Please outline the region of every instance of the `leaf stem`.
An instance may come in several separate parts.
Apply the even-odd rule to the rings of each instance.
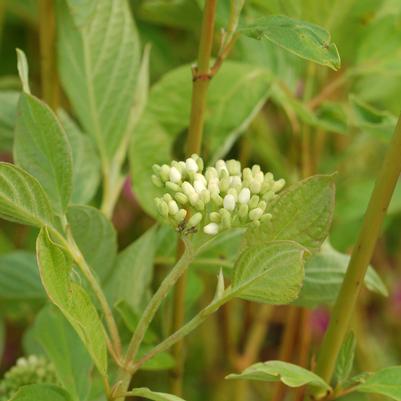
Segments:
[[[43,100],[54,110],[58,109],[59,103],[59,85],[55,52],[56,34],[56,21],[54,13],[54,0],[39,0],[39,7],[40,18],[39,29],[40,54],[41,58],[41,74],[42,96]]]
[[[385,214],[401,172],[401,160],[400,156],[401,142],[401,116],[388,149],[367,209],[359,236],[354,248],[345,277],[331,316],[330,323],[318,356],[316,373],[326,381],[330,381],[333,373],[337,356],[348,330],[350,322],[369,262],[370,262]]]

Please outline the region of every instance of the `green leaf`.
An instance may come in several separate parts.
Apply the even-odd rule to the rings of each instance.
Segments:
[[[19,75],[23,90],[25,93],[30,94],[29,79],[28,74],[29,76],[29,69],[28,64],[25,53],[21,50],[20,49],[16,49],[17,55],[17,67]]]
[[[333,215],[335,198],[335,192],[334,179],[332,175],[316,175],[296,183],[283,192],[268,205],[266,212],[273,214],[272,219],[258,227],[251,227],[246,234],[246,240],[249,245],[260,244],[276,240],[290,240],[295,241],[308,249],[312,252],[318,250],[324,240],[328,235]]]
[[[153,275],[153,268],[156,240],[156,230],[154,226],[146,232],[118,255],[113,271],[109,285],[108,292],[113,304],[124,301],[137,313],[142,311],[148,295]]]
[[[363,131],[377,138],[388,141],[392,138],[397,121],[397,117],[387,111],[376,109],[376,108],[353,95],[350,96],[351,112],[352,124]]]
[[[67,211],[67,220],[70,225],[73,236],[80,250],[91,268],[94,270],[101,280],[105,280],[111,272],[117,253],[117,234],[111,222],[106,218],[104,214],[97,209],[91,206],[70,206]]]
[[[147,388],[137,388],[130,391],[130,395],[144,398],[155,401],[184,401],[183,399],[174,395],[165,393],[158,392],[154,392]]]
[[[18,105],[18,110],[15,133],[14,152],[16,163],[38,179],[51,200],[53,207],[60,213],[64,212],[70,199],[72,184],[72,162],[70,145],[63,129],[56,116],[48,106],[35,97],[28,94],[22,93]]]
[[[66,0],[72,16],[77,27],[81,27],[88,24],[93,16],[96,9],[96,5],[97,1],[95,0]]]
[[[107,354],[105,330],[100,319],[96,309],[89,296],[85,291],[82,286],[72,280],[71,276],[72,270],[72,261],[62,248],[52,242],[46,228],[42,228],[37,239],[37,254],[39,269],[43,284],[51,301],[59,308],[78,334],[87,349],[99,371],[104,376],[107,371]]]
[[[1,91],[0,94],[0,151],[6,151],[8,152],[12,150],[13,143],[14,139],[14,130],[15,126],[17,105],[20,93],[16,91],[6,90],[8,91]]]
[[[72,401],[71,396],[63,389],[59,387],[54,385],[40,384],[31,384],[33,385],[22,386],[17,392],[9,401],[68,401]]]
[[[350,260],[350,256],[341,253],[332,248],[330,244],[325,243],[319,253],[316,254],[307,259],[305,263],[305,276],[303,286],[298,298],[295,302],[296,305],[311,308],[323,305],[332,305],[335,301],[339,292]],[[387,296],[388,292],[386,287],[379,276],[370,265],[364,280],[366,287],[370,290],[380,295]]]
[[[13,222],[40,227],[44,225],[54,225],[54,215],[47,195],[37,180],[22,169],[12,164],[1,162],[0,165],[0,217]]]
[[[235,296],[252,301],[273,304],[286,304],[296,299],[301,288],[304,274],[303,265],[303,257],[305,249],[295,242],[287,241],[273,241],[263,245],[257,245],[248,247],[239,257],[234,267],[234,271],[232,279],[232,292]]]
[[[59,310],[50,306],[46,306],[38,315],[35,321],[33,329],[33,335],[35,339],[41,346],[49,359],[54,365],[58,379],[65,389],[68,389],[74,401],[86,400],[90,389],[91,380],[90,375],[93,366],[89,355],[75,331],[63,316]]]
[[[336,45],[331,42],[331,37],[328,31],[317,25],[284,16],[276,15],[259,18],[252,24],[240,28],[239,31],[248,36],[259,40],[264,39],[268,40],[294,54],[300,57],[329,67],[335,70],[339,70],[341,62]]]
[[[174,156],[174,148],[176,141],[181,139],[182,134],[187,130],[189,123],[192,87],[191,66],[185,65],[166,74],[151,89],[146,109],[138,125],[131,143],[130,154],[131,171],[135,192],[142,207],[153,216],[157,216],[153,198],[159,193],[150,180],[153,163],[162,164],[170,161]],[[227,61],[211,82],[208,93],[205,127],[204,153],[214,160],[224,156],[241,133],[245,131],[254,116],[262,107],[269,95],[271,80],[271,74],[264,69],[236,62]]]
[[[131,112],[134,102],[139,66],[139,40],[127,0],[114,1],[98,0],[90,22],[79,28],[75,26],[73,18],[64,1],[57,2],[58,39],[59,65],[62,84],[77,115],[85,131],[95,139],[103,163],[108,163],[115,155],[127,137],[131,136]]]
[[[262,363],[257,363],[244,370],[241,374],[231,374],[226,377],[226,379],[237,379],[254,380],[270,382],[276,382],[280,381],[290,387],[300,387],[307,384],[313,387],[326,391],[330,391],[330,386],[321,378],[314,373],[296,365],[280,361],[270,361]]]
[[[148,371],[156,371],[169,370],[175,366],[175,361],[171,354],[167,352],[161,352],[141,366],[141,370]],[[142,345],[138,353],[138,359],[147,354],[153,347],[152,345]]]
[[[100,183],[101,173],[101,167],[99,157],[95,146],[92,139],[88,136],[83,134],[77,124],[63,111],[59,111],[59,118],[65,130],[71,146],[73,165],[73,181],[71,199],[71,204],[87,204],[94,196]]]
[[[346,134],[348,131],[348,117],[345,111],[343,104],[336,102],[325,102],[320,106],[316,112],[317,117],[317,121],[316,125],[324,129],[329,132],[332,132],[340,134]]]
[[[394,366],[385,368],[373,374],[366,379],[363,383],[358,385],[355,390],[359,392],[368,393],[379,394],[390,398],[394,400],[401,401],[401,366]]]
[[[43,289],[38,271],[35,255],[29,252],[20,250],[21,251],[16,251],[0,256],[0,300],[11,300],[15,301],[20,300],[46,300],[46,295]]]
[[[354,361],[356,344],[356,340],[355,336],[353,332],[349,332],[342,345],[336,361],[335,371],[334,375],[336,380],[338,384],[340,384],[347,380],[352,370]]]

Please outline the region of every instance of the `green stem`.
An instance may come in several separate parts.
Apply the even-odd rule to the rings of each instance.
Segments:
[[[232,299],[234,294],[229,287],[220,298],[214,301],[206,307],[198,314],[191,320],[155,347],[151,351],[136,362],[133,367],[134,371],[138,370],[144,363],[151,359],[158,354],[167,350],[175,344],[180,341],[199,326],[201,324],[212,314],[218,310],[222,305]]]
[[[132,363],[138,351],[140,345],[150,324],[161,304],[177,281],[183,274],[194,257],[191,245],[186,240],[185,246],[186,244],[185,250],[182,256],[163,281],[159,288],[153,296],[146,308],[137,326],[129,345],[125,360],[125,364],[128,368]]]
[[[372,256],[377,239],[379,235],[383,220],[401,171],[401,160],[400,156],[401,142],[401,116],[388,149],[367,209],[359,236],[352,253],[351,259],[339,294],[333,310],[329,326],[319,353],[317,362],[316,373],[329,383],[334,370],[338,353],[348,330],[350,322],[366,271]]]
[[[53,0],[39,0],[39,7],[40,18],[39,29],[40,49],[41,63],[41,74],[42,96],[43,100],[55,111],[59,105],[59,85],[57,73],[57,69],[55,52],[56,34],[56,22],[54,12],[54,4]]]

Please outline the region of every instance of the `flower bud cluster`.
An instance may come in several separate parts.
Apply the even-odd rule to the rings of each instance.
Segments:
[[[272,173],[264,174],[258,165],[242,170],[240,162],[235,160],[224,161],[219,159],[213,167],[207,167],[205,171],[203,161],[196,153],[185,161],[174,161],[169,165],[154,165],[152,180],[157,187],[165,189],[166,193],[161,197],[155,199],[157,209],[161,216],[175,226],[188,229],[202,229],[207,234],[214,235],[227,228],[243,226],[250,224],[258,225],[262,222],[271,218],[270,214],[265,212],[267,205],[285,185],[284,179],[275,180]]]
[[[27,358],[19,358],[15,366],[5,373],[4,378],[0,383],[0,401],[8,401],[19,389],[21,387],[25,385],[36,384],[57,384],[58,382],[54,368],[50,362],[44,358],[32,355]]]

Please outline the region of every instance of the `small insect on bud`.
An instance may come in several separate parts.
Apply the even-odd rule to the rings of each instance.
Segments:
[[[160,177],[156,175],[152,175],[152,177],[151,178],[153,183],[156,187],[161,188],[163,187],[163,183],[160,178]]]
[[[196,162],[193,158],[187,158],[185,164],[186,164],[186,168],[189,172],[193,172],[194,173],[198,172],[199,168],[197,163]]]
[[[171,182],[175,183],[179,183],[181,180],[182,176],[180,172],[177,167],[171,167],[170,171],[169,172],[169,178]]]
[[[243,188],[240,192],[238,197],[238,201],[242,204],[246,204],[249,202],[251,193],[250,194],[250,190],[247,188]]]
[[[262,217],[263,213],[263,210],[259,208],[255,208],[249,212],[249,216],[250,220],[254,221],[258,220]]]
[[[173,216],[177,213],[178,213],[179,209],[178,205],[177,205],[176,201],[172,200],[168,202],[169,213]]]
[[[201,221],[203,217],[202,213],[198,212],[199,213],[196,213],[189,219],[188,224],[189,227],[194,227],[198,225]]]
[[[219,229],[219,228],[218,224],[214,223],[210,223],[203,228],[204,233],[208,234],[209,235],[216,235],[218,233]]]
[[[225,209],[229,211],[233,211],[235,208],[236,203],[235,198],[232,194],[228,194],[224,197],[223,204]]]

